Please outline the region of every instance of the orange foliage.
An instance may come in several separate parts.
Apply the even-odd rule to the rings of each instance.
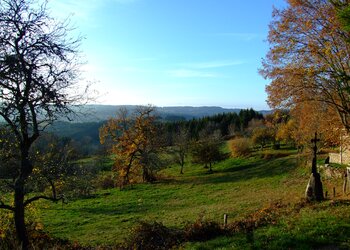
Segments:
[[[339,144],[340,133],[342,129],[342,125],[340,120],[335,111],[331,106],[327,105],[321,105],[317,102],[306,102],[300,104],[294,108],[291,112],[294,120],[295,125],[294,132],[292,132],[292,136],[296,142],[300,145],[304,145],[308,144],[313,137],[315,132],[318,132],[322,139],[322,142],[327,146],[333,146]]]
[[[302,111],[304,118],[299,115],[298,124],[307,126],[311,129],[315,129],[313,118],[317,118],[315,123],[320,127],[319,120],[332,116],[332,122],[340,120],[347,130],[350,131],[350,66],[349,62],[350,56],[350,37],[348,32],[343,31],[342,27],[337,18],[337,10],[331,0],[288,0],[288,6],[281,10],[274,10],[268,38],[271,48],[262,64],[261,74],[266,78],[270,79],[271,83],[266,87],[269,105],[274,108],[293,108],[296,112]],[[307,113],[308,108],[306,103],[311,103],[310,105],[316,107],[315,100],[322,108],[326,107],[327,114],[321,109],[314,109],[313,111],[322,112],[311,117]],[[301,120],[305,119],[305,123]]]
[[[154,123],[156,117],[152,114],[155,109],[151,106],[137,108],[133,117],[128,117],[126,110],[120,110],[116,118],[110,118],[105,125],[100,128],[100,140],[101,144],[107,143],[107,142],[111,144],[110,149],[115,156],[114,171],[118,172],[118,184],[122,187],[136,181],[141,171],[143,175],[143,180],[148,181],[151,174],[149,171],[145,157],[149,156],[148,154],[153,151],[155,146],[156,130]]]

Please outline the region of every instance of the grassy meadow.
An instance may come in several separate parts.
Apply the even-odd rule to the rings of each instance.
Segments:
[[[210,174],[201,165],[185,165],[184,174],[180,175],[178,166],[172,166],[164,170],[159,174],[163,177],[159,182],[152,184],[138,184],[124,190],[117,189],[99,190],[90,198],[72,200],[65,204],[40,203],[41,218],[45,231],[53,236],[77,242],[83,245],[95,246],[120,244],[131,234],[132,228],[141,221],[152,222],[157,221],[170,228],[182,228],[188,223],[198,220],[199,218],[222,223],[224,213],[228,214],[228,223],[241,220],[253,213],[275,202],[290,204],[283,208],[285,212],[275,224],[256,229],[254,233],[254,242],[248,239],[244,233],[221,237],[207,242],[187,243],[181,246],[187,249],[208,249],[277,248],[281,245],[295,247],[299,245],[307,248],[319,243],[314,237],[321,237],[322,244],[333,244],[334,234],[340,234],[341,242],[350,248],[349,240],[345,243],[343,232],[346,228],[350,233],[350,208],[349,203],[341,202],[337,205],[332,201],[328,201],[318,204],[314,204],[301,209],[297,212],[285,210],[301,201],[309,176],[310,167],[305,166],[305,161],[294,151],[275,151],[259,152],[252,157],[243,159],[239,158],[230,158],[214,165],[214,173]],[[341,191],[341,180],[324,180],[324,189],[330,193],[334,186]],[[340,196],[336,199],[344,199]]]

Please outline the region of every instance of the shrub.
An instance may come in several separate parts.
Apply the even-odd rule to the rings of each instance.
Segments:
[[[205,241],[225,234],[225,229],[222,228],[217,222],[204,220],[203,218],[198,218],[194,223],[188,224],[185,226],[184,233],[186,241]]]
[[[184,240],[181,236],[181,232],[166,227],[161,223],[154,222],[150,223],[146,222],[141,222],[132,230],[131,235],[126,241],[124,245],[124,249],[142,249],[147,250],[170,249],[178,244]]]
[[[253,213],[241,220],[235,221],[234,222],[229,224],[228,226],[228,230],[232,233],[242,232],[247,233],[254,231],[257,228],[265,226],[271,224],[276,224],[278,220],[284,212],[285,214],[287,210],[285,210],[288,206],[288,205],[280,203],[281,202],[278,202],[271,204],[268,206]]]
[[[97,181],[97,185],[96,186],[103,189],[107,189],[114,188],[116,185],[114,177],[113,178],[112,174],[106,174],[108,175],[103,175],[99,177]]]
[[[246,138],[237,138],[230,141],[230,147],[232,155],[232,156],[237,157],[242,157],[249,156],[251,152],[251,143],[250,139]]]

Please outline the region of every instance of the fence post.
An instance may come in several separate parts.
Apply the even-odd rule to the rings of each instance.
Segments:
[[[228,215],[225,213],[224,216],[224,226],[226,229],[227,225]]]

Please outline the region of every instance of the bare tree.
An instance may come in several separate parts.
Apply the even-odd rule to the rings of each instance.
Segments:
[[[181,127],[178,132],[174,135],[174,152],[173,150],[174,157],[174,161],[178,164],[180,165],[180,174],[183,174],[184,164],[185,166],[186,157],[189,152],[190,146],[190,139],[189,132],[185,128]]]
[[[62,22],[57,22],[48,15],[46,2],[40,5],[34,0],[0,0],[0,115],[5,121],[7,126],[14,135],[18,151],[18,170],[11,186],[14,192],[14,205],[8,205],[0,199],[0,208],[13,211],[17,235],[23,250],[28,248],[28,237],[24,219],[26,206],[40,198],[55,201],[59,200],[54,194],[50,197],[46,196],[36,196],[28,198],[26,190],[26,182],[33,172],[33,165],[29,156],[30,148],[45,128],[55,120],[63,116],[67,117],[73,113],[72,107],[83,100],[83,95],[77,93],[78,76],[80,61],[78,49],[82,38],[75,38],[68,36],[72,29],[68,21]]]

